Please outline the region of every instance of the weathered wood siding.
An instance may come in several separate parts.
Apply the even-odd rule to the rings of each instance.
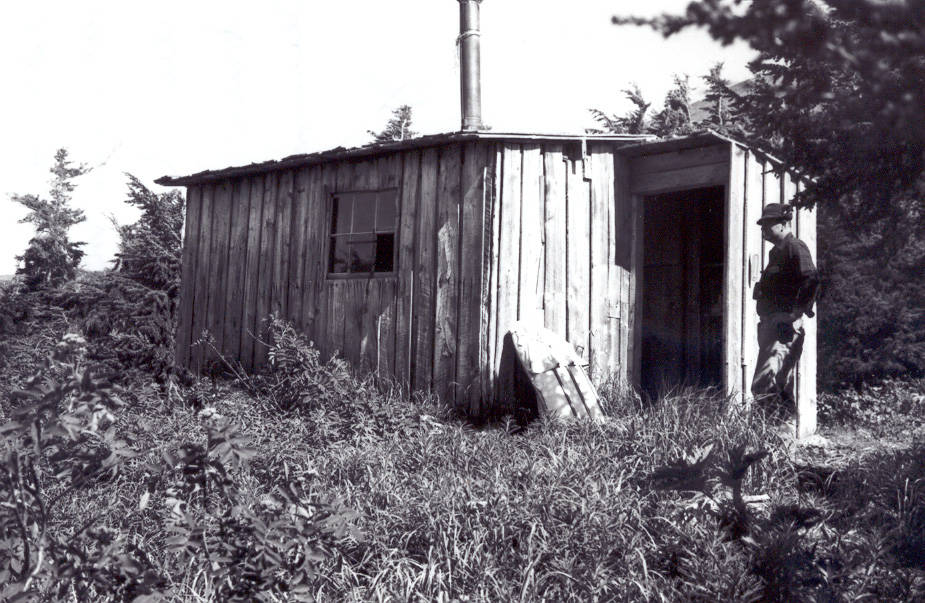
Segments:
[[[276,171],[199,184],[189,188],[177,346],[178,363],[202,371],[221,354],[251,370],[265,366],[268,348],[265,319],[273,312],[288,319],[312,339],[324,354],[340,354],[354,365],[373,370],[420,389],[433,389],[447,400],[467,403],[481,400],[480,366],[483,360],[479,334],[483,324],[483,291],[486,205],[491,196],[484,183],[493,181],[494,143],[468,142]],[[333,194],[340,191],[398,189],[399,217],[396,238],[395,273],[372,277],[332,278],[327,275],[327,257]],[[194,345],[207,330],[209,344]]]
[[[644,207],[646,195],[720,185],[725,187],[724,381],[729,392],[748,392],[756,356],[756,317],[751,292],[769,253],[755,222],[764,204],[789,200],[797,185],[773,172],[767,159],[737,145],[719,140],[682,149],[665,147],[622,154],[618,143],[574,140],[475,140],[404,149],[198,183],[189,187],[177,345],[177,362],[200,371],[216,361],[219,353],[253,371],[267,364],[266,317],[273,312],[289,319],[327,355],[337,353],[355,365],[395,378],[411,389],[436,391],[445,400],[478,412],[481,404],[496,395],[503,339],[514,320],[541,324],[567,338],[589,365],[593,381],[610,379],[638,384],[640,373]],[[362,278],[332,278],[326,273],[333,194],[340,191],[398,189],[395,273]],[[807,320],[806,346],[799,370],[799,403],[815,405],[815,320]],[[815,254],[815,216],[802,210],[796,220],[796,231]],[[205,330],[210,334],[209,345],[195,345]]]
[[[599,383],[606,379],[625,380],[633,345],[632,316],[636,282],[631,266],[635,240],[632,200],[625,177],[625,160],[615,154],[613,144],[590,144],[585,150],[579,143],[504,144],[498,146],[494,159],[495,184],[490,205],[487,278],[487,332],[483,342],[489,380],[497,382],[503,339],[514,320],[541,324],[567,338],[589,364],[592,378]]]

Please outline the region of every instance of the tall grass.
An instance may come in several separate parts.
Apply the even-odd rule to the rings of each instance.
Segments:
[[[911,600],[925,596],[925,464],[922,447],[873,452],[831,464],[826,457],[796,451],[774,421],[757,410],[741,413],[714,391],[682,390],[649,404],[618,388],[605,389],[603,404],[610,418],[602,424],[535,422],[524,428],[510,420],[476,428],[431,397],[354,375],[340,360],[326,361],[300,336],[278,323],[269,374],[240,383],[212,379],[169,391],[137,382],[123,392],[129,411],[118,418],[121,431],[133,440],[139,454],[118,476],[75,492],[65,501],[65,531],[101,511],[100,526],[125,536],[139,559],[161,578],[156,589],[169,600],[221,600],[223,574],[208,571],[209,560],[181,558],[167,545],[171,495],[151,489],[151,463],[181,443],[205,442],[209,417],[222,416],[249,439],[256,456],[229,473],[241,508],[267,509],[282,484],[300,490],[305,500],[340,509],[352,529],[330,537],[305,595],[321,600],[550,601],[671,601],[896,599]],[[737,511],[730,492],[739,484],[746,509]],[[670,488],[658,477],[676,477]],[[278,591],[265,600],[286,599]]]

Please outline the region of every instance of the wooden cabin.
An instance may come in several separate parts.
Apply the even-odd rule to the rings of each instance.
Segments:
[[[757,354],[757,318],[751,292],[770,250],[755,222],[764,204],[790,200],[800,181],[774,169],[773,159],[712,132],[660,142],[633,136],[547,136],[465,131],[384,144],[289,157],[281,160],[157,180],[159,184],[187,187],[187,210],[176,356],[179,364],[197,369],[210,359],[209,351],[192,345],[207,330],[223,355],[254,371],[267,363],[264,320],[271,312],[288,318],[326,354],[340,354],[355,365],[393,377],[415,389],[433,390],[446,400],[477,413],[496,396],[502,339],[513,321],[535,321],[564,336],[586,360],[594,382],[615,379],[651,392],[682,384],[717,385],[733,396],[748,392]],[[805,349],[796,377],[802,434],[813,432],[815,419],[816,324],[807,319]],[[795,217],[795,230],[815,254],[815,215],[803,209]]]

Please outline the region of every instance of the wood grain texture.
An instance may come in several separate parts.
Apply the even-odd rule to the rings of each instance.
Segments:
[[[540,145],[528,144],[522,147],[521,178],[520,270],[518,308],[518,320],[534,324],[543,324],[543,305],[545,272],[544,227],[545,211],[544,204],[545,190],[543,172],[544,166]]]
[[[653,194],[678,190],[711,186],[718,186],[726,184],[729,171],[729,163],[728,161],[721,163],[716,163],[648,174],[633,174],[631,186],[631,191],[638,194]]]
[[[610,223],[613,202],[612,193],[612,181],[607,178],[613,173],[607,170],[609,156],[597,149],[591,151],[590,161],[593,166],[593,179],[591,184],[590,235],[590,294],[588,298],[590,323],[590,372],[592,381],[599,384],[608,376],[611,353],[611,317],[615,310],[610,283],[609,264],[610,254]]]
[[[725,391],[729,394],[735,394],[741,401],[742,366],[742,342],[741,338],[742,320],[742,310],[743,204],[745,180],[746,150],[736,144],[730,144],[729,149],[730,157],[726,195],[725,222],[725,235],[726,246],[724,262],[724,291],[723,328],[724,336],[723,357],[724,367],[723,376]]]
[[[437,174],[440,163],[439,150],[435,148],[426,148],[423,153],[421,168],[420,202],[418,206],[418,219],[416,237],[417,242],[415,266],[414,303],[412,320],[415,345],[414,365],[412,369],[415,390],[430,390],[433,383],[434,328],[436,273]]]
[[[480,369],[482,376],[482,399],[492,404],[496,399],[496,391],[498,371],[500,360],[500,351],[497,347],[498,337],[498,293],[501,220],[501,194],[503,182],[504,153],[501,145],[493,144],[488,146],[488,159],[490,166],[490,182],[486,182],[486,197],[484,205],[485,227],[483,255],[483,268],[482,307],[480,333]]]
[[[199,243],[191,337],[191,363],[194,371],[201,372],[204,367],[205,346],[202,342],[203,331],[208,329],[209,287],[211,264],[212,208],[215,188],[215,184],[203,184],[202,189],[202,198],[199,231]]]
[[[301,168],[293,172],[293,198],[292,223],[290,235],[290,250],[287,296],[288,316],[298,331],[304,332],[303,302],[304,298],[307,237],[308,201],[310,183],[308,168]]]
[[[644,282],[644,199],[639,195],[631,195],[633,208],[633,227],[634,235],[631,264],[633,269],[631,288],[631,317],[632,333],[629,340],[633,349],[629,353],[631,360],[631,366],[628,370],[632,385],[638,389],[641,388],[642,367],[641,363],[642,355],[642,335],[644,314],[646,310],[643,306]]]
[[[267,343],[269,340],[265,321],[272,311],[273,306],[272,299],[274,291],[273,283],[274,277],[274,254],[278,216],[277,211],[277,193],[279,174],[275,172],[270,172],[263,177],[263,208],[262,215],[263,223],[260,244],[260,256],[255,320],[254,369],[260,371],[265,365],[268,349]]]
[[[249,192],[249,210],[248,219],[247,250],[242,318],[241,349],[241,360],[246,369],[254,370],[254,356],[255,338],[260,329],[257,323],[257,307],[258,287],[261,259],[262,234],[264,225],[263,218],[263,204],[264,178],[260,176],[251,176],[247,181]]]
[[[213,342],[205,356],[207,362],[218,362],[218,353],[224,352],[224,327],[226,290],[229,264],[228,250],[231,220],[232,186],[230,180],[223,180],[216,185],[212,209],[212,225],[211,240],[212,244],[209,283],[209,297],[207,327]]]
[[[400,220],[396,225],[395,251],[396,253],[394,269],[396,274],[395,278],[377,280],[380,299],[376,346],[377,350],[376,369],[378,374],[391,377],[397,377],[400,371],[399,366],[402,362],[397,359],[397,342],[398,274],[399,268],[397,254],[401,246],[400,234]],[[398,190],[398,211],[401,212],[400,188],[402,184],[403,168],[402,153],[391,153],[377,159],[378,185],[381,190]]]
[[[277,221],[276,236],[274,246],[273,294],[271,304],[271,311],[283,318],[290,318],[288,310],[289,268],[291,249],[292,215],[294,192],[294,175],[292,169],[280,172],[276,203]]]
[[[411,369],[414,352],[412,322],[414,304],[416,231],[421,180],[421,150],[415,150],[402,154],[402,172],[398,242],[398,298],[395,321],[396,342],[395,351],[395,373],[400,383],[405,387],[411,387]]]
[[[188,188],[187,192],[182,257],[181,284],[178,310],[177,327],[175,338],[175,361],[179,367],[190,368],[190,349],[196,278],[199,245],[200,219],[202,204],[202,185],[196,185]]]
[[[544,314],[544,327],[566,338],[567,309],[566,305],[567,257],[567,229],[566,166],[563,155],[562,145],[551,145],[544,150],[544,233],[545,267],[543,300]]]
[[[479,357],[483,256],[483,234],[484,230],[483,215],[484,191],[487,162],[487,147],[484,143],[472,142],[464,145],[461,175],[461,198],[459,233],[458,271],[459,293],[456,357],[456,385],[455,397],[457,406],[471,412],[477,409],[481,395],[479,376]]]
[[[301,313],[300,323],[303,331],[309,338],[320,344],[316,339],[317,335],[316,326],[321,309],[322,290],[326,264],[324,256],[325,244],[329,227],[327,224],[324,199],[323,174],[323,167],[319,165],[306,168],[300,171],[300,178],[305,191],[299,195],[299,202],[305,204],[305,213],[304,234],[301,253],[304,257],[302,261],[303,267]]]
[[[618,327],[616,357],[614,361],[617,367],[616,378],[625,384],[631,380],[631,354],[632,346],[631,342],[634,299],[633,249],[635,237],[634,228],[635,224],[633,198],[629,190],[629,166],[621,156],[615,154],[612,161],[614,194],[614,216],[613,223],[614,231],[611,242],[614,257],[609,268],[616,273],[620,321]]]
[[[495,364],[494,373],[499,376],[504,337],[518,317],[518,308],[520,277],[519,269],[520,241],[522,153],[521,146],[514,144],[504,144],[502,151],[502,176],[499,213],[494,219],[499,221],[498,256],[497,262],[498,268],[497,288],[495,294],[497,301],[495,340]]]
[[[590,270],[590,183],[584,180],[581,158],[570,158],[567,164],[567,285],[567,338],[584,360],[588,361],[590,357],[589,330],[590,279]]]
[[[669,171],[720,163],[728,162],[727,144],[715,144],[704,147],[699,147],[664,153],[660,153],[634,158],[631,161],[633,173],[638,175],[647,174],[658,174]]]
[[[456,362],[459,288],[459,254],[460,186],[462,151],[460,145],[452,145],[443,150],[438,174],[437,197],[436,250],[435,332],[435,343],[433,363],[434,385],[441,398],[449,404],[455,404]]]
[[[755,301],[752,294],[753,288],[760,278],[761,268],[761,235],[760,228],[756,223],[761,215],[764,197],[764,179],[765,163],[753,153],[749,153],[748,162],[746,169],[746,198],[743,219],[744,256],[743,267],[743,298],[744,303],[743,316],[743,330],[742,334],[744,362],[742,380],[743,393],[747,399],[751,396],[750,387],[758,356],[757,333],[758,318]]]
[[[231,226],[228,250],[228,277],[225,296],[223,348],[223,352],[229,361],[238,361],[241,356],[242,322],[245,291],[245,273],[247,261],[247,252],[249,213],[249,182],[244,178],[237,178],[232,183],[231,208]]]

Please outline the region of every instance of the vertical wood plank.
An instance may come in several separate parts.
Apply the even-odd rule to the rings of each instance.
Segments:
[[[726,252],[724,262],[724,308],[723,317],[724,339],[724,385],[725,391],[741,400],[742,390],[742,366],[743,362],[741,333],[742,323],[742,256],[743,202],[745,182],[746,150],[736,144],[730,142],[730,161],[728,185],[726,189],[725,229]]]
[[[498,275],[496,295],[497,299],[497,322],[495,336],[494,374],[499,375],[504,337],[518,317],[519,285],[520,281],[519,266],[522,175],[522,151],[520,146],[515,144],[503,144],[502,183],[500,197],[500,215],[494,219],[500,220],[499,231]],[[496,379],[496,383],[500,386],[500,379]]]
[[[780,173],[776,172],[772,169],[773,165],[769,162],[765,164],[764,181],[764,205],[782,202],[782,183],[780,179]],[[766,241],[762,240],[762,269],[767,265],[770,250],[773,246]]]
[[[228,250],[228,281],[226,289],[224,313],[225,317],[223,341],[224,352],[229,361],[241,361],[242,320],[245,291],[245,273],[247,258],[248,224],[249,216],[249,184],[246,178],[240,177],[233,181],[231,201],[231,226]]]
[[[334,319],[329,312],[332,292],[327,277],[329,262],[329,236],[331,228],[332,194],[336,189],[337,168],[335,164],[324,164],[317,175],[317,189],[313,190],[313,202],[320,218],[310,230],[318,239],[316,243],[319,253],[314,283],[317,290],[315,294],[317,313],[313,326],[313,337],[323,354],[329,357],[335,352],[329,337],[330,324]]]
[[[379,302],[378,323],[376,332],[377,342],[376,346],[377,356],[373,368],[377,374],[385,378],[394,378],[398,367],[395,366],[396,358],[395,346],[396,342],[396,334],[395,321],[398,302],[397,296],[398,288],[398,280],[384,279],[379,281]]]
[[[751,397],[750,387],[756,364],[758,354],[757,335],[757,326],[758,320],[755,301],[752,295],[753,288],[760,278],[761,268],[762,243],[760,229],[756,222],[760,218],[764,202],[764,172],[767,168],[764,161],[759,159],[754,153],[749,153],[747,172],[746,198],[743,216],[744,255],[743,294],[744,301],[742,338],[744,362],[742,380],[743,395],[747,398]]]
[[[632,332],[630,339],[632,350],[629,354],[632,362],[630,374],[634,388],[641,389],[642,368],[641,364],[642,352],[642,330],[645,308],[643,307],[644,283],[644,198],[634,194],[632,198],[633,216],[632,223],[633,235],[632,258],[631,262],[632,268],[631,295],[631,318]]]
[[[521,212],[520,275],[518,309],[518,320],[536,324],[543,324],[543,298],[545,271],[543,263],[545,258],[544,241],[544,203],[543,158],[539,145],[527,144],[522,147],[521,180]]]
[[[485,227],[483,237],[486,242],[483,247],[482,296],[482,307],[480,333],[481,338],[480,371],[482,375],[481,398],[490,403],[495,401],[499,361],[496,345],[498,340],[498,309],[500,236],[501,196],[503,177],[504,154],[501,146],[495,143],[487,146],[490,182],[486,182],[486,198],[483,203],[483,212]]]
[[[190,351],[193,368],[196,372],[200,372],[204,369],[205,353],[206,346],[201,342],[204,330],[208,329],[209,285],[211,268],[212,228],[212,208],[215,191],[215,184],[203,184],[202,189],[198,257],[192,321],[191,342],[193,346]]]
[[[634,287],[632,268],[634,236],[633,200],[629,190],[629,166],[624,158],[612,152],[614,199],[614,218],[613,223],[615,231],[612,238],[611,247],[614,253],[614,259],[609,268],[616,273],[616,293],[619,306],[619,320],[618,331],[615,335],[616,347],[614,362],[618,365],[617,376],[623,384],[628,383],[632,379],[631,366],[632,362],[631,355],[632,346],[631,341],[633,315],[632,308],[632,298]]]
[[[259,371],[265,366],[269,340],[266,325],[266,320],[273,308],[274,280],[274,253],[278,218],[277,211],[277,192],[279,176],[277,172],[270,172],[263,177],[263,208],[262,215],[263,225],[261,231],[259,272],[255,321],[254,366],[255,370]]]
[[[271,309],[273,313],[277,314],[282,318],[290,318],[288,310],[289,261],[290,263],[292,215],[294,176],[293,171],[287,170],[279,175],[276,210],[277,210],[277,225],[274,252],[273,292]]]
[[[460,178],[462,155],[460,144],[446,147],[441,157],[438,175],[436,237],[436,256],[435,327],[435,345],[433,363],[434,387],[443,400],[450,404],[455,404],[456,362],[456,352],[458,320],[459,248]]]
[[[242,314],[241,355],[242,363],[249,371],[254,369],[254,355],[255,339],[260,330],[257,321],[258,286],[261,261],[262,232],[264,228],[263,215],[263,205],[264,177],[260,175],[250,176],[247,182],[249,190],[249,206],[247,244],[247,251],[244,292],[244,306]]]
[[[556,144],[546,148],[544,155],[544,209],[545,267],[543,300],[544,312],[544,326],[562,337],[566,337],[566,259],[567,237],[566,210],[566,167],[563,156],[562,145]]]
[[[359,365],[367,370],[375,370],[378,363],[379,351],[378,347],[381,324],[380,318],[381,285],[383,281],[371,278],[357,280],[357,297],[355,301],[357,305],[354,310],[360,318],[359,323],[360,330],[359,335],[360,339],[359,354]]]
[[[202,204],[202,188],[200,184],[187,188],[186,210],[182,256],[181,285],[177,316],[177,326],[175,340],[175,362],[179,367],[190,368],[190,348],[192,329],[192,322],[194,303],[200,234],[200,219]]]
[[[309,168],[302,168],[293,172],[293,202],[289,267],[287,299],[288,313],[292,322],[299,331],[304,332],[303,302],[305,285],[304,281],[305,273],[307,238],[308,199],[310,186],[309,177]]]
[[[396,318],[398,288],[396,279],[378,280],[379,294],[379,304],[378,323],[376,333],[376,372],[384,377],[396,377],[398,372],[396,350],[397,345]],[[400,212],[400,188],[402,181],[402,154],[396,152],[380,157],[377,161],[378,185],[381,190],[398,190]],[[396,273],[399,269],[397,254],[401,244],[399,236],[400,219],[396,225],[395,251],[396,255],[393,269]]]
[[[396,308],[395,327],[396,334],[395,367],[396,376],[403,387],[411,388],[411,369],[414,352],[412,322],[414,303],[416,231],[417,211],[420,192],[421,160],[422,151],[415,149],[402,154],[402,176],[399,202],[398,265],[398,303]]]
[[[611,216],[612,198],[610,192],[612,184],[608,179],[604,161],[599,150],[595,149],[591,153],[590,162],[593,167],[590,206],[590,294],[588,298],[590,322],[590,372],[592,381],[600,383],[607,377],[610,351],[610,318],[615,309],[611,305],[611,295],[609,279],[609,223]]]
[[[437,148],[427,148],[422,152],[420,202],[418,206],[418,219],[415,279],[414,286],[414,303],[412,321],[412,328],[415,343],[414,364],[412,368],[414,387],[420,390],[429,390],[433,385],[434,327],[436,275],[436,237],[437,203],[437,173],[441,162]]]
[[[325,255],[327,235],[330,228],[325,199],[323,176],[324,169],[322,165],[310,166],[307,176],[308,181],[305,200],[306,206],[305,242],[303,251],[305,255],[304,266],[302,311],[304,331],[320,346],[317,332],[317,322],[322,311],[323,283],[326,273],[327,259]]]
[[[486,145],[477,141],[465,144],[461,177],[461,202],[459,236],[459,278],[459,321],[457,333],[456,399],[457,405],[477,413],[481,392],[479,377],[479,364],[483,254],[483,209],[487,150]]]
[[[567,167],[567,224],[568,228],[567,251],[567,326],[568,340],[586,362],[590,357],[589,328],[590,280],[590,263],[591,259],[590,240],[590,185],[584,179],[581,158],[570,158]]]
[[[802,439],[816,432],[817,422],[817,369],[818,317],[803,316],[803,328],[805,332],[803,351],[799,365],[799,390],[797,394],[798,411],[797,422],[797,436]],[[797,236],[806,244],[813,258],[814,263],[818,263],[817,248],[817,213],[815,209],[803,209],[799,210],[798,232]]]
[[[230,180],[224,180],[216,185],[213,203],[211,267],[209,285],[209,317],[207,323],[214,346],[207,355],[208,361],[218,361],[218,353],[225,352],[223,339],[225,300],[227,293],[227,287],[229,263],[228,248],[231,220],[232,186]]]

